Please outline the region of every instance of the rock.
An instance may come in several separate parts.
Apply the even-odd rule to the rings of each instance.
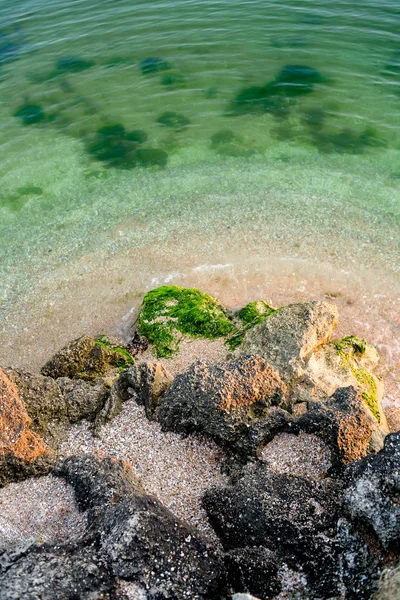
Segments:
[[[249,594],[245,593],[237,593],[232,596],[232,600],[261,600]]]
[[[178,375],[163,397],[162,403],[157,414],[157,420],[162,424],[162,429],[185,433],[204,432],[208,434],[218,443],[225,446],[233,445],[242,436],[247,436],[248,427],[263,417],[272,405],[278,405],[284,400],[286,389],[279,376],[264,359],[258,356],[246,356],[223,364],[215,364],[199,361],[193,364],[185,373]]]
[[[74,488],[79,508],[88,511],[89,530],[93,540],[99,545],[101,556],[113,576],[133,581],[147,589],[149,598],[182,600],[189,597],[194,599],[219,598],[225,591],[225,572],[222,559],[209,543],[203,539],[196,529],[180,521],[155,498],[144,494],[142,487],[127,463],[117,459],[106,458],[102,460],[87,455],[82,457],[70,457],[58,466],[56,474],[65,478]]]
[[[19,481],[31,476],[37,476],[48,472],[51,468],[53,459],[50,451],[40,437],[31,430],[32,421],[28,415],[23,403],[19,397],[17,388],[0,368],[0,488],[12,481]]]
[[[400,432],[387,435],[383,450],[374,456],[370,456],[348,465],[345,475],[348,481],[344,494],[344,504],[346,511],[350,518],[371,528],[379,539],[383,547],[398,552],[400,547]]]
[[[42,374],[56,379],[63,377],[90,380],[94,380],[103,375],[113,372],[117,369],[124,369],[135,363],[134,360],[128,351],[123,347],[112,343],[106,336],[102,335],[94,339],[85,335],[71,342],[57,353],[45,364],[41,370]]]
[[[32,427],[36,433],[42,436],[49,437],[48,441],[50,444],[53,438],[52,434],[53,430],[51,423],[53,420],[65,421],[67,413],[66,401],[59,385],[53,378],[35,374],[19,369],[6,368],[7,374],[14,383],[29,415],[32,420]]]
[[[377,422],[366,408],[360,396],[353,387],[338,389],[326,402],[319,402],[309,403],[309,410],[297,420],[297,426],[307,433],[312,433],[322,438],[332,451],[332,457],[335,468],[339,468],[343,465],[363,457],[369,452],[378,450],[383,444],[384,435],[380,430]]]
[[[281,308],[269,316],[260,324],[246,332],[242,343],[236,351],[237,355],[248,355],[256,354],[265,358],[272,367],[278,370],[282,377],[290,380],[302,374],[306,361],[315,349],[328,342],[338,322],[338,311],[336,306],[323,302],[314,302],[294,304]]]
[[[379,582],[378,590],[376,594],[373,598],[373,600],[400,600],[400,563],[398,566],[392,569],[389,569],[384,572]]]
[[[112,385],[110,393],[102,409],[99,413],[96,420],[96,428],[115,417],[121,411],[123,403],[132,398],[136,400],[139,405],[145,406],[146,416],[152,420],[155,411],[162,400],[164,394],[173,381],[173,377],[165,367],[161,363],[148,361],[143,361],[125,370]]]
[[[329,479],[316,482],[285,474],[278,474],[268,469],[264,462],[258,461],[246,466],[243,470],[241,478],[232,485],[208,490],[204,496],[203,503],[211,523],[227,550],[249,546],[264,546],[288,557],[289,561],[293,563],[293,558],[304,559],[306,553],[312,551],[315,536],[328,530],[336,521],[337,509],[336,498],[339,484]]]
[[[41,369],[42,374],[56,379],[60,377],[66,377],[73,378],[83,371],[85,365],[89,358],[90,354],[95,347],[95,341],[90,337],[85,335],[71,342],[65,347],[55,354]]]
[[[267,600],[279,593],[281,589],[281,585],[278,579],[278,570],[276,558],[272,552],[262,546],[260,547],[251,547],[239,548],[231,551],[226,554],[226,562],[229,575],[229,579],[235,590],[244,590],[256,595],[262,600]]]
[[[33,546],[21,554],[8,559],[8,568],[3,571],[0,568],[0,600],[47,600],[70,600],[74,598],[81,600],[104,600],[108,599],[113,586],[113,580],[105,566],[93,548],[77,548],[73,546],[50,547],[44,546]],[[7,556],[3,555],[0,559],[6,560]]]
[[[92,382],[88,382],[80,380],[72,380],[68,378],[59,378],[57,382],[62,391],[66,407],[66,417],[70,423],[75,423],[83,419],[93,421],[99,412],[103,407],[107,399],[110,392],[109,387],[105,384],[104,380],[100,378]]]
[[[383,395],[383,385],[379,379],[373,375],[373,371],[379,361],[379,355],[376,349],[364,340],[353,336],[347,336],[333,343],[329,343],[317,349],[310,358],[305,369],[305,377],[303,377],[303,385],[306,378],[308,388],[312,390],[314,396],[332,395],[336,389],[351,386],[358,390],[365,405],[378,422],[384,434],[389,431],[384,414],[381,407],[381,402]]]

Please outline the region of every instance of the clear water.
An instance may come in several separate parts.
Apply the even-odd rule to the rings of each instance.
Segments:
[[[101,295],[105,264],[110,264],[108,282],[114,272],[132,282],[125,272],[135,267],[138,293],[155,281],[179,279],[207,264],[239,264],[243,275],[245,260],[262,260],[268,273],[274,260],[284,259],[287,273],[297,262],[306,261],[310,281],[328,264],[342,273],[350,289],[352,277],[359,278],[353,288],[363,295],[372,279],[378,292],[397,303],[400,287],[400,9],[397,0],[275,0],[150,0],[2,0],[0,4],[0,119],[2,150],[0,169],[0,299],[6,334],[21,327],[21,314],[29,315],[35,303],[47,307],[61,283],[87,275]],[[314,82],[297,94],[278,98],[278,105],[241,105],[232,116],[232,104],[241,90],[276,80],[285,65],[303,65],[317,70]],[[140,147],[161,149],[169,155],[166,167],[137,165],[135,148],[128,154],[123,140],[123,157],[113,161],[93,148],[99,143],[98,129],[120,123],[127,132],[144,129],[149,139]],[[156,122],[166,110],[183,114],[190,122],[182,129],[173,129]],[[168,62],[169,69],[143,74],[140,62],[149,57]],[[232,141],[213,144],[210,137],[222,130],[231,130]],[[90,292],[80,298],[80,309],[90,319]],[[33,105],[40,108],[23,113],[20,108]],[[120,152],[121,142],[113,140],[110,144]],[[72,57],[87,63],[64,61]],[[393,328],[399,327],[394,310]]]

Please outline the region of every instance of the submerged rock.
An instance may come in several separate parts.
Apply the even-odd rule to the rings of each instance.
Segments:
[[[57,69],[61,71],[74,73],[81,72],[90,68],[94,66],[95,63],[93,61],[89,61],[76,57],[66,57],[64,58],[59,58],[57,62]]]
[[[45,115],[43,110],[41,106],[33,104],[25,104],[17,109],[13,116],[21,119],[24,125],[29,125],[36,124],[45,120]]]
[[[143,59],[140,63],[140,67],[142,74],[146,75],[170,69],[170,66],[168,62],[164,60],[159,58],[149,57],[150,58]]]
[[[246,436],[249,426],[263,417],[272,405],[279,405],[285,398],[286,388],[279,376],[264,359],[258,356],[250,356],[231,361],[224,364],[213,364],[202,361],[195,362],[183,375],[178,375],[163,397],[156,419],[161,423],[163,430],[172,430],[177,432],[190,433],[194,431],[208,433],[217,443],[227,446],[234,445],[241,436]]]
[[[36,476],[48,473],[54,461],[51,451],[46,446],[42,438],[31,430],[32,422],[20,397],[17,388],[4,371],[0,369],[0,488],[11,481],[19,481],[31,476]]]
[[[284,378],[290,379],[300,374],[305,365],[305,361],[310,357],[313,351],[321,345],[328,342],[338,322],[338,311],[335,305],[314,301],[314,302],[294,304],[281,308],[271,314],[260,324],[249,330],[244,336],[243,341],[235,353],[239,355],[257,354],[264,357]]]
[[[168,161],[168,153],[162,149],[148,148],[142,148],[136,151],[136,157],[138,161],[141,166],[146,167],[157,166],[162,168],[166,166]]]
[[[177,131],[181,131],[187,128],[187,127],[191,122],[189,118],[182,114],[172,111],[166,111],[160,115],[157,119],[157,123],[164,126],[168,127]]]

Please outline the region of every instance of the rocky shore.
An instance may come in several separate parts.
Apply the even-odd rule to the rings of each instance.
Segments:
[[[94,338],[84,335],[66,345],[42,367],[40,375],[3,365],[0,374],[0,600],[34,600],[231,599],[361,599],[390,600],[400,598],[400,433],[390,431],[382,405],[385,385],[375,373],[380,358],[377,350],[365,340],[350,334],[335,340],[334,333],[339,317],[336,305],[325,302],[300,303],[276,308],[257,300],[234,312],[200,290],[165,286],[146,293],[129,339],[119,343],[102,335]]]

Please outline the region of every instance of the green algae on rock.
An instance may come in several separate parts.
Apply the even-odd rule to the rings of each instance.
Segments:
[[[120,368],[125,369],[134,364],[135,361],[127,349],[121,346],[113,344],[106,335],[101,334],[95,338],[95,345],[99,347],[107,349],[112,350],[115,356],[113,361],[116,367]]]
[[[363,339],[352,335],[343,338],[335,344],[336,350],[340,359],[341,367],[346,371],[350,371],[357,382],[359,391],[364,402],[378,422],[381,423],[381,414],[378,395],[378,385],[376,377],[366,368],[365,363],[371,355],[374,355],[372,363],[376,363],[375,357],[377,353],[375,349]]]
[[[196,338],[214,339],[228,335],[232,331],[233,326],[226,313],[225,309],[218,300],[194,288],[184,288],[176,286],[162,286],[147,293],[144,298],[138,320],[137,330],[139,334],[146,337],[154,346],[158,357],[169,357],[178,352],[181,338],[185,335]]]
[[[245,306],[236,313],[236,316],[240,321],[235,332],[227,340],[226,344],[230,350],[234,350],[236,348],[242,343],[244,335],[247,331],[256,325],[261,323],[269,316],[276,312],[277,309],[272,308],[266,301],[252,301]]]

